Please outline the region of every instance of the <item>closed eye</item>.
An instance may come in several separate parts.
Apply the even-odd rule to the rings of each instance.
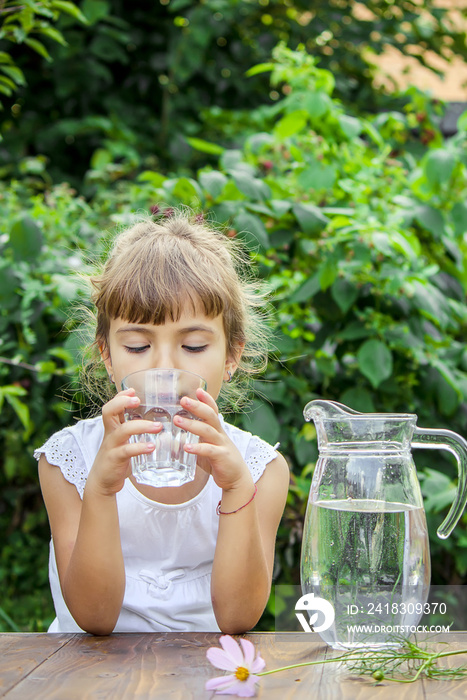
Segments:
[[[144,346],[139,346],[135,347],[129,346],[125,346],[125,350],[130,353],[141,353],[145,351],[145,350],[149,348],[149,344]]]
[[[183,349],[191,353],[199,353],[204,351],[208,346],[206,343],[205,345],[199,346],[194,346],[182,345]]]

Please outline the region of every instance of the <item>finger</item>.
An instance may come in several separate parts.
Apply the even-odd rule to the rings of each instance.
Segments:
[[[155,450],[156,446],[154,442],[146,441],[140,441],[136,442],[127,442],[119,447],[119,453],[123,460],[125,461],[134,457],[153,452]]]
[[[118,442],[125,442],[132,436],[147,434],[156,434],[162,431],[163,427],[162,423],[140,419],[135,419],[127,421],[119,426],[119,430],[115,432]]]
[[[191,418],[178,414],[174,416],[174,424],[183,430],[198,436],[202,441],[218,445],[222,445],[225,438],[225,436],[220,426],[211,425],[207,422],[202,420]]]
[[[206,400],[203,401],[187,397],[183,397],[180,402],[183,408],[200,420],[204,421],[215,427],[218,431],[221,429],[217,406],[211,396],[206,393]]]
[[[211,407],[217,415],[219,413],[219,409],[215,400],[209,393],[201,388],[196,391],[197,398],[203,403]]]
[[[199,442],[194,444],[190,443],[184,445],[184,450],[191,454],[195,454],[199,458],[204,458],[209,461],[214,461],[217,459],[221,458],[224,453],[223,448],[208,442]]]
[[[124,413],[125,409],[134,408],[138,406],[140,402],[139,398],[134,395],[135,393],[133,389],[127,389],[127,390],[120,392],[104,405],[102,409],[102,415],[105,428],[109,428],[119,423],[124,421]]]

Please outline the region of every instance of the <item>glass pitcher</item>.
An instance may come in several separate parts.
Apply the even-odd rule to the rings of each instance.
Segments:
[[[459,483],[456,499],[437,534],[442,538],[449,536],[461,516],[467,501],[467,441],[452,431],[416,428],[417,415],[407,414],[362,414],[336,402],[315,399],[304,408],[305,419],[314,421],[317,433],[319,455],[310,490],[303,532],[301,562],[302,603],[311,605],[308,611],[324,609],[321,598],[333,605],[334,614],[316,628],[322,639],[334,649],[348,649],[357,647],[397,645],[396,637],[409,636],[421,619],[428,597],[430,581],[430,563],[428,535],[420,487],[410,448],[446,449],[456,456],[459,469]],[[309,623],[320,621],[316,613]]]

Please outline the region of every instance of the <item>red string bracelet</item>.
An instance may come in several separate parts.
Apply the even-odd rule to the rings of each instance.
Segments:
[[[237,509],[233,511],[228,512],[222,511],[220,510],[221,504],[221,499],[219,502],[217,506],[216,511],[217,515],[225,515],[234,514],[238,512],[247,506],[252,502],[255,497],[257,493],[257,486],[255,483],[255,490],[251,498],[244,504]]]

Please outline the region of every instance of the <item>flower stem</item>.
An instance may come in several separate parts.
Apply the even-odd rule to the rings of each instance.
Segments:
[[[446,652],[432,653],[423,652],[417,648],[424,655],[420,656],[413,655],[405,657],[409,660],[424,660],[411,679],[396,679],[385,676],[384,680],[403,683],[412,683],[418,680],[427,667],[434,664],[440,658],[463,654],[467,654],[467,649]],[[367,660],[368,656],[351,652],[347,652],[338,657],[306,662],[304,662],[257,673],[256,676],[265,676],[282,671],[315,665],[320,665],[328,663],[344,662],[348,660],[354,661]]]
[[[347,655],[345,654],[338,657],[308,662],[304,662],[283,667],[266,671],[260,672],[254,675],[262,676],[271,674],[291,669],[314,665],[320,665],[328,663],[334,663],[340,661],[345,660]]]
[[[412,683],[416,681],[427,667],[434,664],[439,658],[463,654],[467,654],[467,649],[454,651],[434,653],[432,654],[427,654],[427,657],[423,664],[418,669],[413,677],[409,679],[399,679],[387,677],[385,680],[394,682],[405,683]]]

